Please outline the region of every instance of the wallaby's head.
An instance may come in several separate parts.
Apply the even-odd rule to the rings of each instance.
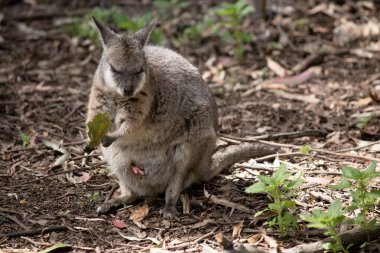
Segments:
[[[115,90],[123,96],[133,96],[141,91],[148,80],[148,70],[144,54],[143,47],[147,41],[151,32],[154,28],[156,24],[156,18],[152,21],[144,28],[133,34],[117,34],[105,25],[93,18],[95,24],[101,37],[103,46],[103,52],[99,67],[100,75],[104,81],[104,84],[108,87]]]

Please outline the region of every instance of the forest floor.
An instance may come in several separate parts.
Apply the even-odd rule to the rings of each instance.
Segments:
[[[267,207],[271,201],[265,194],[246,194],[245,189],[254,183],[258,174],[272,174],[280,161],[285,163],[291,172],[302,171],[304,183],[296,197],[297,214],[317,208],[325,210],[336,198],[347,204],[350,197],[346,192],[334,192],[327,186],[341,182],[341,168],[347,165],[357,168],[365,168],[373,161],[380,161],[380,31],[380,7],[376,3],[364,1],[293,1],[292,5],[272,6],[265,20],[251,19],[243,25],[255,38],[246,47],[244,57],[239,62],[230,54],[231,47],[215,39],[207,39],[180,45],[176,36],[190,19],[200,19],[203,13],[194,5],[177,13],[176,18],[161,22],[159,27],[168,38],[167,45],[176,49],[199,68],[216,98],[219,109],[219,133],[242,138],[282,133],[283,137],[269,136],[270,145],[281,146],[279,153],[286,154],[274,160],[258,161],[252,160],[243,166],[239,164],[207,183],[194,185],[183,193],[177,207],[180,212],[179,220],[167,221],[160,215],[165,203],[163,196],[125,207],[108,215],[96,216],[95,207],[104,201],[117,181],[109,172],[98,151],[88,155],[83,152],[86,137],[85,117],[90,85],[102,49],[89,39],[69,36],[62,27],[67,12],[79,15],[89,12],[98,2],[50,4],[31,1],[6,1],[0,12],[0,235],[43,228],[33,235],[19,234],[12,237],[0,237],[0,249],[10,253],[18,249],[38,251],[59,242],[71,245],[74,252],[138,252],[151,251],[211,252],[222,249],[213,236],[221,231],[230,240],[255,242],[258,246],[269,249],[268,240],[255,240],[265,227],[268,236],[276,238],[279,248],[290,248],[303,243],[314,242],[325,238],[323,232],[310,230],[299,220],[299,234],[280,240],[276,230],[269,230],[265,219],[255,219],[252,214]],[[126,2],[120,7],[138,14],[152,9],[150,0],[141,5]],[[310,145],[313,149],[309,154],[299,155],[299,146]],[[378,177],[371,186],[380,188],[380,181]],[[53,226],[52,231],[42,231]],[[211,193],[215,198],[205,197]],[[62,158],[63,153],[71,156]],[[379,216],[379,209],[373,214]]]

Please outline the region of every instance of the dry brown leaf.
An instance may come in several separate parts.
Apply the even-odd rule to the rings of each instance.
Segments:
[[[241,237],[240,236],[243,226],[243,224],[244,220],[242,220],[242,221],[235,225],[233,227],[232,237],[235,238]]]
[[[253,235],[248,238],[247,237],[247,242],[250,244],[255,244],[259,242],[263,239],[263,235],[262,233],[258,233],[254,235]]]
[[[127,225],[123,220],[115,219],[113,220],[112,221],[112,225],[118,228],[123,229],[121,228],[126,228],[127,226]]]
[[[131,214],[129,218],[130,220],[135,221],[140,221],[144,219],[148,214],[149,212],[149,208],[147,204],[143,204],[143,205],[137,207],[133,209]]]

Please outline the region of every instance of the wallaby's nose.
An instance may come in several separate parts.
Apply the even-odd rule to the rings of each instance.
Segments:
[[[126,86],[128,87],[124,87],[123,94],[124,92],[124,96],[131,96],[133,93],[133,87],[131,86]]]

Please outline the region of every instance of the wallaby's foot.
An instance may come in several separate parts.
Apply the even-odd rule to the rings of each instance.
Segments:
[[[103,146],[106,147],[110,146],[116,139],[115,137],[112,137],[108,135],[107,135],[103,137],[101,141]]]
[[[176,219],[178,216],[178,212],[175,206],[167,205],[166,205],[164,209],[162,214],[163,214],[164,219],[169,220]]]
[[[83,148],[83,151],[88,154],[90,153],[95,149],[90,147],[89,147],[87,143]]]
[[[106,214],[119,208],[124,204],[130,203],[134,201],[135,199],[136,198],[121,195],[121,196],[116,197],[106,201],[97,207],[96,212],[98,216],[102,214]]]

